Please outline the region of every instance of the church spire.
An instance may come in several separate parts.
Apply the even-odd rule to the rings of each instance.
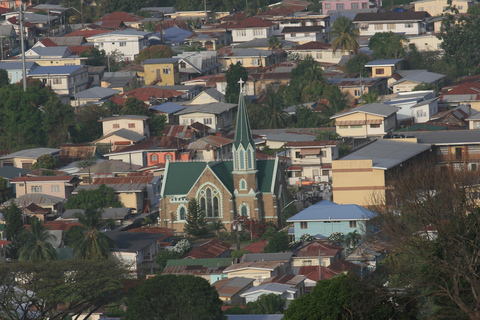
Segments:
[[[243,93],[243,83],[244,83],[243,79],[239,79],[240,87],[240,91],[239,98],[237,115],[236,128],[234,142],[234,147],[237,151],[242,144],[244,150],[248,150],[247,149],[249,145],[255,150],[255,144],[253,139],[251,133],[246,107],[245,100]]]

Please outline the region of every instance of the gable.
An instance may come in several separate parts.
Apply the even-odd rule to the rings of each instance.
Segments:
[[[207,163],[203,162],[170,162],[166,170],[164,180],[164,189],[162,195],[163,196],[186,195],[198,179],[206,167]]]
[[[189,102],[190,105],[195,104],[203,104],[220,102],[222,102],[216,99],[215,99],[211,96],[205,92],[202,92]]]

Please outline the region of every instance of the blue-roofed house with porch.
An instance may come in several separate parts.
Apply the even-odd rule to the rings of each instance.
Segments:
[[[303,234],[320,235],[328,237],[335,232],[341,232],[345,234],[356,231],[363,236],[368,231],[373,231],[372,226],[367,222],[376,215],[375,213],[363,207],[353,204],[338,204],[327,200],[323,200],[303,210],[286,221],[290,223],[294,223],[294,228],[295,240],[299,240]]]
[[[188,107],[171,102],[165,102],[165,103],[158,105],[150,106],[149,109],[156,114],[162,114],[166,116],[166,122],[170,124],[178,125],[179,123],[178,119],[178,115],[175,115],[175,113],[185,109]]]
[[[22,64],[21,62],[15,62],[17,61],[13,62],[1,62],[0,65],[0,69],[3,69],[7,71],[9,80],[12,85],[21,81],[23,77]],[[27,74],[31,71],[38,67],[38,66],[39,65],[34,62],[26,62],[26,68]]]

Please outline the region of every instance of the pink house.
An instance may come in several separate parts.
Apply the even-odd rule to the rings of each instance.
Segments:
[[[66,198],[70,197],[72,192],[78,185],[80,181],[76,176],[51,176],[31,177],[25,176],[23,177],[17,177],[10,181],[11,183],[16,184],[17,198],[27,194],[40,194],[49,195],[61,198]]]
[[[322,2],[322,14],[327,14],[331,11],[336,12],[344,12],[350,10],[358,12],[361,8],[363,13],[367,9],[371,9],[371,12],[377,12],[379,8],[383,5],[381,0],[371,0],[373,1],[365,0],[327,0]]]

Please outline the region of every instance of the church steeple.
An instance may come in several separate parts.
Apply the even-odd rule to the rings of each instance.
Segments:
[[[240,86],[239,102],[238,105],[236,127],[235,136],[233,144],[233,156],[234,166],[233,164],[234,173],[256,170],[256,163],[255,144],[251,134],[243,91],[243,85],[244,81],[241,79],[239,80]]]

